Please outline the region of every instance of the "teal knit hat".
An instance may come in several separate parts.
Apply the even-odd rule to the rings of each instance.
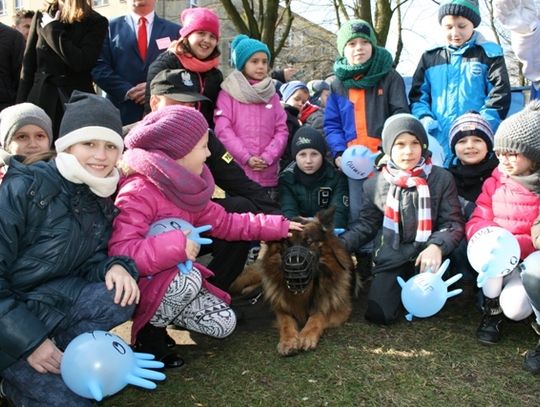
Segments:
[[[340,56],[343,56],[344,52],[343,52],[346,45],[350,40],[357,38],[363,38],[369,41],[373,47],[377,46],[377,41],[374,30],[369,23],[363,20],[359,19],[350,20],[343,24],[340,28],[337,33],[337,48]]]
[[[242,70],[245,64],[252,55],[258,52],[263,52],[267,54],[268,58],[268,62],[270,63],[271,57],[269,49],[267,45],[260,41],[249,37],[243,34],[241,34],[236,36],[233,40],[231,44],[231,59],[233,63],[237,70]]]
[[[448,0],[440,5],[438,14],[439,22],[440,24],[443,18],[443,17],[447,15],[460,16],[465,18],[472,22],[472,23],[475,28],[480,24],[481,20],[480,12],[479,7],[478,0]]]

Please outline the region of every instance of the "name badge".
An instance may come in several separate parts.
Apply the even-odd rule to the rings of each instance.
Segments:
[[[171,41],[170,37],[165,37],[157,39],[156,38],[156,43],[159,50],[167,49],[171,43]]]

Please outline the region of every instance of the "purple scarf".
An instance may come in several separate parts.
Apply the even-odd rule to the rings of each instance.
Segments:
[[[148,178],[164,195],[178,207],[189,212],[197,212],[203,210],[211,199],[215,186],[214,180],[207,166],[205,164],[201,176],[192,173],[188,171],[182,166],[161,152],[157,151],[151,151],[135,148],[124,152],[123,159],[132,169]]]

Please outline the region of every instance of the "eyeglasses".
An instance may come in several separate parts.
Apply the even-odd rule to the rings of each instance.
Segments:
[[[518,153],[501,152],[497,152],[496,155],[499,160],[500,160],[503,158],[511,162],[515,162],[518,158],[520,154]]]

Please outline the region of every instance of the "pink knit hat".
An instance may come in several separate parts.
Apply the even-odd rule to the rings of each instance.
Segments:
[[[199,8],[189,8],[182,11],[180,20],[182,27],[180,31],[181,38],[185,38],[195,31],[206,31],[212,33],[219,41],[220,33],[220,27],[219,18],[215,12],[209,9],[201,7]]]
[[[141,122],[130,131],[124,140],[124,143],[127,149],[133,149],[138,148],[149,151],[159,151],[174,160],[181,158],[190,152],[208,130],[208,124],[202,114],[196,109],[179,105],[170,105],[162,108],[145,116]]]

